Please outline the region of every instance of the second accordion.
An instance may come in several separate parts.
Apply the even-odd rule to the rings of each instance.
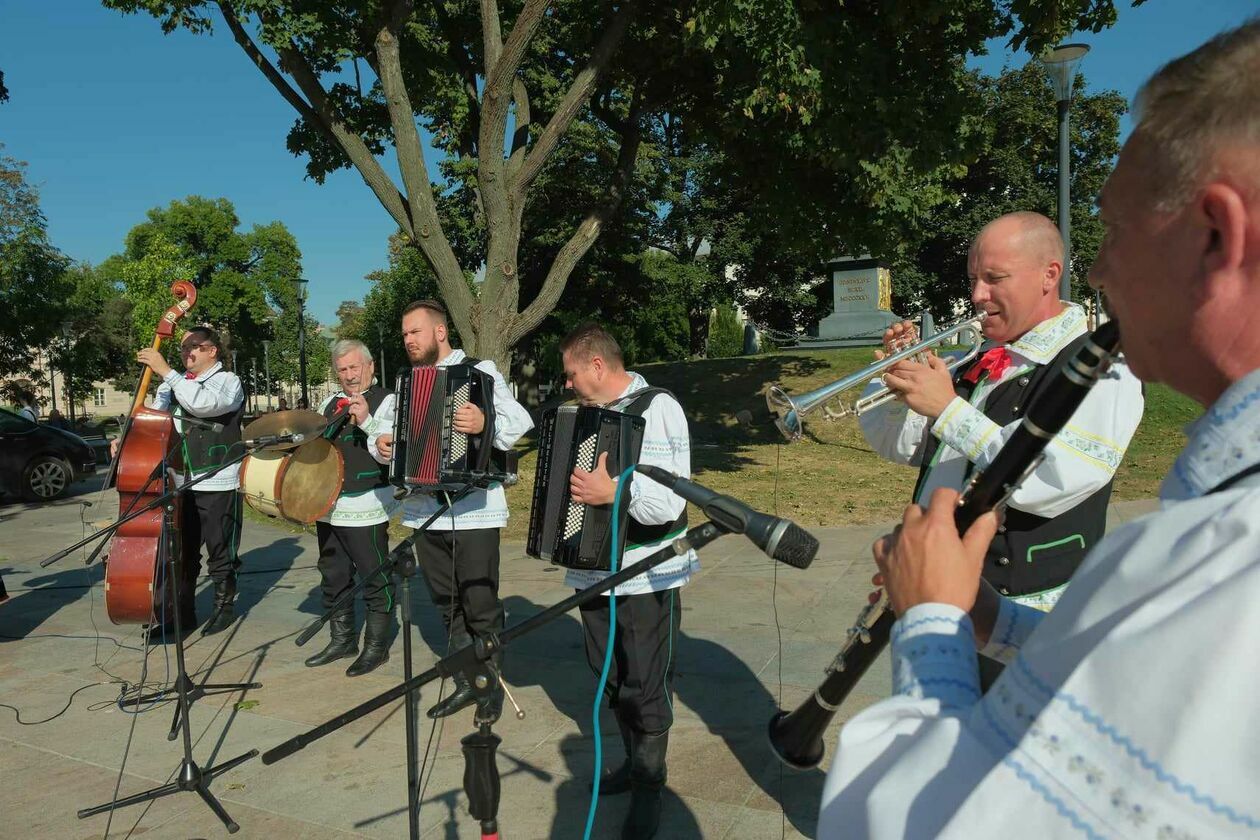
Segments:
[[[607,472],[615,477],[627,466],[638,462],[645,424],[643,417],[603,408],[568,404],[551,409],[543,414],[539,436],[539,448],[526,553],[566,568],[610,571],[612,543],[612,505],[592,506],[573,501],[570,495],[570,477],[575,469],[593,471],[601,453],[607,453]],[[619,514],[619,555],[625,544],[628,522],[629,480],[623,490]]]
[[[390,482],[400,488],[424,492],[459,491],[469,484],[481,484],[489,471],[494,431],[494,377],[470,364],[456,364],[442,367],[426,366],[401,370],[398,375],[393,449],[390,468]],[[469,403],[478,407],[486,418],[484,427],[479,434],[462,434],[452,428],[455,411]]]

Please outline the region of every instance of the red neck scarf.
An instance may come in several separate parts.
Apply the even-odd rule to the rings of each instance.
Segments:
[[[961,379],[972,384],[978,383],[982,373],[987,374],[987,381],[997,381],[1012,363],[1010,356],[1005,346],[999,346],[986,351]]]
[[[187,380],[194,380],[197,378],[197,374],[192,372],[186,372],[183,377]]]

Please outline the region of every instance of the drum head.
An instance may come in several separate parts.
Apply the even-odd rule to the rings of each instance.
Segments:
[[[344,474],[343,458],[333,443],[321,438],[304,444],[284,454],[287,460],[280,482],[279,505],[284,518],[310,525],[332,510],[341,491]]]

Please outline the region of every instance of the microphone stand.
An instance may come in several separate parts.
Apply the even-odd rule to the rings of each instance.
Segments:
[[[355,586],[337,599],[334,604],[308,626],[294,641],[297,646],[304,646],[346,603],[353,604],[355,595],[379,574],[387,574],[398,581],[401,631],[403,636],[403,659],[404,681],[410,682],[413,676],[412,629],[410,582],[417,569],[413,547],[414,534],[426,530],[456,503],[474,489],[474,482],[464,484],[453,496],[446,494],[438,509],[405,540],[393,549],[371,574],[360,577]],[[419,818],[417,800],[419,790],[418,769],[418,732],[416,712],[419,697],[418,688],[407,692],[404,708],[409,826],[409,838],[419,840]]]
[[[164,457],[158,466],[159,479],[165,492],[148,507],[146,511],[161,505],[162,517],[158,549],[158,567],[164,570],[171,584],[176,641],[177,686],[178,704],[168,741],[174,739],[176,726],[182,723],[183,756],[175,780],[149,790],[78,811],[77,816],[82,819],[107,811],[185,791],[195,791],[220,820],[230,834],[238,832],[239,826],[209,790],[209,785],[215,777],[259,755],[256,749],[204,770],[193,761],[189,713],[191,703],[206,691],[194,688],[188,677],[183,645],[179,577],[182,559],[174,541],[177,528],[174,518],[175,506],[173,500],[182,489],[171,490],[169,467]],[[232,689],[261,687],[261,683],[235,684]],[[202,686],[202,688],[222,688],[226,690],[229,686]],[[117,530],[117,522],[109,531]],[[159,694],[146,696],[151,700]]]
[[[480,636],[471,644],[438,661],[434,666],[342,714],[263,753],[262,760],[265,765],[274,764],[313,742],[439,678],[462,673],[480,698],[489,696],[501,682],[501,677],[490,664],[491,656],[512,641],[549,623],[574,608],[591,601],[635,577],[690,550],[701,548],[728,531],[717,523],[707,520],[647,557],[498,634]],[[493,721],[478,720],[479,731],[464,738],[461,743],[466,762],[464,784],[471,814],[480,821],[483,838],[496,838],[500,782],[494,755],[500,740],[492,731]],[[409,793],[409,809],[416,796]]]

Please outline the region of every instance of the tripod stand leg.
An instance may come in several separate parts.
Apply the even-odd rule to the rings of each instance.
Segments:
[[[82,819],[114,809],[125,807],[142,802],[149,801],[180,791],[179,781],[174,781],[153,789],[99,805],[77,811],[77,818]]]
[[[234,834],[239,830],[239,826],[230,816],[218,801],[208,790],[204,785],[197,786],[196,790],[206,804],[224,824],[229,834]]]

